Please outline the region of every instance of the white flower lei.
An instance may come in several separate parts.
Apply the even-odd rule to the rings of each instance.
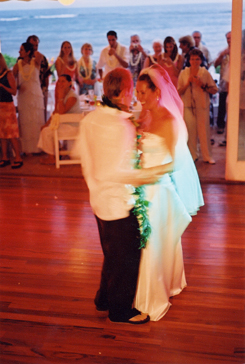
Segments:
[[[132,66],[136,66],[138,65],[140,61],[142,56],[142,52],[139,52],[138,57],[138,59],[137,57],[135,64],[133,61],[133,54],[131,51],[130,56],[130,63]]]
[[[89,57],[89,63],[88,68],[86,65],[84,59],[84,57],[82,56],[79,61],[78,64],[79,73],[81,74],[80,71],[80,66],[84,66],[83,67],[85,71],[85,77],[84,77],[81,75],[85,80],[91,78],[92,71],[92,67],[93,63],[91,57]]]
[[[31,59],[29,71],[25,73],[23,67],[22,60],[20,60],[18,61],[19,71],[21,75],[24,80],[25,81],[29,81],[31,77],[35,67],[35,63],[34,59]]]
[[[63,62],[61,63],[65,64],[65,67],[70,71],[74,71],[76,68],[76,64],[77,66],[76,61],[74,64],[72,68],[67,65],[64,60],[60,57],[57,57]]]
[[[173,60],[173,64],[170,64],[170,65],[166,63],[165,66],[167,67],[171,67],[175,66],[175,64],[178,60],[179,55],[177,52],[177,54],[174,61]],[[163,61],[167,59],[165,56],[165,53],[163,53],[162,56]]]
[[[157,64],[157,61],[155,61],[152,55],[149,55],[149,57],[151,61],[153,64]]]

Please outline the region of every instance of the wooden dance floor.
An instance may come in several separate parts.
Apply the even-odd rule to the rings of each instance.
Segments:
[[[172,307],[163,319],[143,325],[116,324],[95,310],[93,299],[99,283],[102,260],[102,255],[95,221],[88,200],[88,191],[82,178],[57,178],[5,175],[0,178],[0,236],[1,242],[0,275],[0,341],[1,347],[0,364],[39,364],[48,363],[71,364],[75,363],[92,364],[153,364],[174,363],[178,364],[245,363],[245,316],[244,312],[245,296],[245,184],[202,184],[206,204],[190,224],[183,236],[183,246],[185,266],[188,286],[180,295],[171,299]]]

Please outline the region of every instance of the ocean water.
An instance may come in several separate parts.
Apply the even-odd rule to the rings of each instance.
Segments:
[[[79,59],[81,55],[80,50],[83,43],[89,42],[93,45],[94,51],[93,59],[98,60],[101,49],[108,45],[106,37],[107,30],[115,30],[118,35],[118,42],[128,46],[132,34],[139,34],[143,47],[152,51],[152,41],[157,38],[163,39],[169,35],[175,38],[178,44],[178,40],[181,36],[190,34],[195,30],[200,30],[203,35],[203,41],[210,51],[213,58],[226,46],[225,33],[231,29],[231,3],[199,4],[188,4],[132,7],[71,8],[65,7],[61,9],[3,10],[0,3],[0,36],[2,52],[14,57],[18,57],[19,48],[29,35],[36,34],[40,39],[39,50],[49,59],[58,57],[61,44],[64,40],[70,41],[74,50],[75,57]]]

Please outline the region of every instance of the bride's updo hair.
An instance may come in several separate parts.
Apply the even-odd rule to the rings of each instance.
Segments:
[[[143,81],[147,83],[148,84],[148,88],[149,88],[153,91],[155,91],[157,87],[156,86],[153,82],[148,74],[141,74],[138,78],[137,82],[138,80],[138,82]]]
[[[133,86],[133,82],[132,77],[130,71],[123,68],[115,68],[115,69],[108,73],[105,77],[103,84],[104,91],[104,95],[109,99],[117,98],[123,90],[130,92]]]

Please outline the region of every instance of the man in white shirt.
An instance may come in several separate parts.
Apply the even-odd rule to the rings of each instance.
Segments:
[[[106,75],[104,82],[104,106],[98,108],[86,116],[82,121],[79,140],[77,146],[81,159],[83,174],[89,189],[91,206],[97,221],[104,258],[100,286],[95,298],[95,304],[98,310],[104,311],[109,309],[109,320],[116,322],[125,322],[133,324],[139,324],[149,321],[149,317],[146,313],[142,313],[132,307],[136,289],[141,250],[139,249],[140,243],[139,225],[137,219],[132,210],[134,205],[132,194],[132,185],[137,186],[158,181],[165,172],[169,172],[170,168],[166,165],[143,169],[135,169],[132,161],[135,156],[136,130],[130,118],[133,115],[128,112],[133,92],[133,83],[130,71],[121,68],[117,68]]]
[[[104,76],[105,77],[107,73],[118,67],[128,68],[129,54],[127,47],[124,46],[117,42],[117,33],[112,30],[107,33],[107,37],[109,45],[102,50],[100,56],[97,66],[98,71],[99,71],[100,78],[102,81]]]

